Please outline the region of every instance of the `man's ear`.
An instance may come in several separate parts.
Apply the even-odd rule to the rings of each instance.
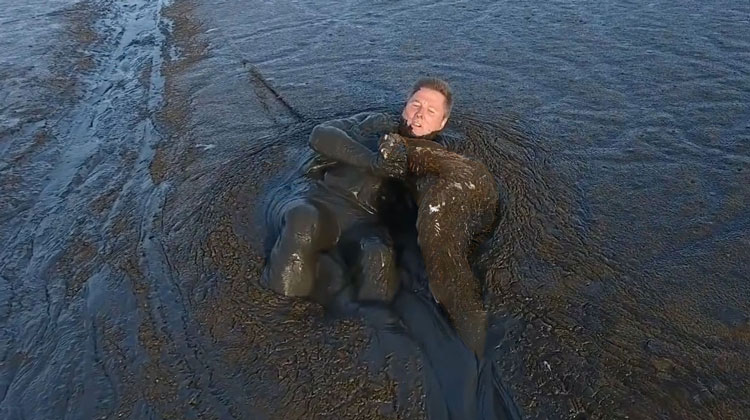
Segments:
[[[448,116],[445,116],[442,121],[439,129],[442,130],[446,124],[448,119]]]

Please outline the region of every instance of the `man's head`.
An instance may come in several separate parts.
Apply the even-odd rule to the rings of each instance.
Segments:
[[[399,130],[400,134],[411,137],[432,139],[444,128],[450,114],[453,100],[451,88],[444,80],[429,77],[420,79],[415,83],[408,98],[401,116],[401,126]]]

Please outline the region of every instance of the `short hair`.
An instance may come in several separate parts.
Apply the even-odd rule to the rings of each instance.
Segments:
[[[446,105],[446,118],[450,115],[453,103],[453,96],[452,91],[448,83],[440,78],[432,77],[422,77],[414,84],[409,97],[411,97],[415,93],[422,88],[426,88],[434,90],[441,93],[445,97]]]

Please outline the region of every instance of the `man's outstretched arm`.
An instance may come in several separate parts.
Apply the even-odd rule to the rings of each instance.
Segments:
[[[346,119],[330,121],[316,126],[311,133],[309,142],[312,149],[321,155],[329,159],[356,167],[369,170],[377,174],[387,176],[399,169],[389,167],[388,163],[396,163],[391,160],[386,159],[378,153],[371,150],[353,138],[349,133],[358,130],[362,132],[387,132],[394,128],[389,118],[383,114],[372,114],[362,113]]]

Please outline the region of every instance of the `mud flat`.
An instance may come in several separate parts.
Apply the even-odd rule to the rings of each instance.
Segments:
[[[90,2],[16,5],[0,17],[4,59],[0,126],[0,418],[445,418],[470,413],[487,418],[746,418],[750,413],[745,391],[750,385],[750,271],[745,262],[750,245],[749,180],[750,48],[746,35],[748,7],[728,2],[717,7],[671,2],[647,5],[605,2],[593,6],[562,2],[550,5],[454,3],[258,2]],[[363,307],[360,316],[330,316],[313,304],[278,297],[256,285],[263,263],[266,234],[260,215],[268,192],[279,185],[305,152],[307,135],[315,122],[367,110],[397,110],[412,78],[424,72],[439,74],[454,82],[459,101],[450,129],[453,149],[484,161],[500,182],[502,203],[494,232],[472,257],[476,274],[482,279],[491,316],[488,362],[476,372],[417,285],[401,294],[391,311]]]
[[[346,11],[334,3],[285,2],[249,7],[230,1],[211,6],[195,3],[202,29],[198,38],[208,43],[207,56],[183,75],[192,107],[194,143],[215,144],[201,159],[216,159],[232,180],[219,182],[227,187],[243,182],[236,195],[241,210],[224,210],[233,220],[232,233],[252,250],[258,223],[237,214],[255,214],[264,190],[275,185],[273,179],[296,161],[295,151],[304,149],[306,122],[339,116],[343,110],[397,109],[412,77],[424,72],[441,74],[453,80],[460,96],[452,126],[456,150],[483,160],[502,184],[502,207],[494,234],[473,258],[493,312],[491,335],[495,349],[489,356],[499,383],[506,387],[523,418],[687,417],[742,417],[750,409],[741,395],[750,375],[741,355],[748,350],[748,268],[742,263],[750,217],[741,203],[748,201],[747,141],[748,84],[740,76],[747,71],[748,42],[731,37],[743,26],[743,8],[729,5],[720,10],[668,3],[648,7],[610,2],[592,9],[566,2],[547,8],[460,3],[427,5],[417,2],[392,6],[351,3]],[[416,350],[425,373],[433,368],[427,351]],[[423,22],[422,32],[398,22]],[[260,263],[260,249],[244,259]],[[416,12],[427,10],[432,18],[426,23]],[[235,162],[218,158],[246,153]],[[682,33],[684,41],[669,37],[671,33]],[[454,22],[455,32],[443,30]]]

